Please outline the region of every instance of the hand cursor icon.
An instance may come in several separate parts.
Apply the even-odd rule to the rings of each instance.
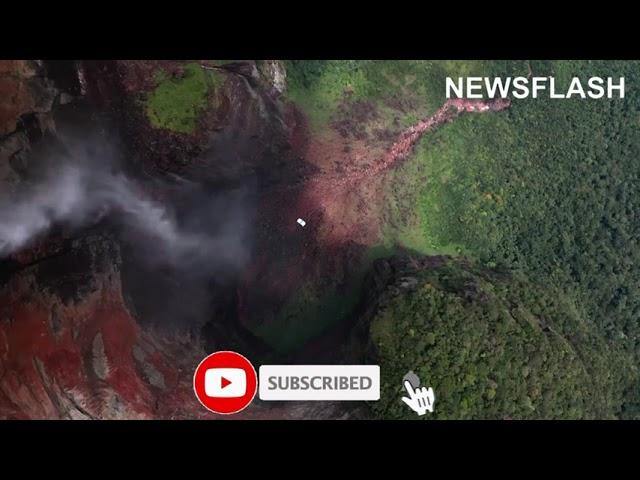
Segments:
[[[405,403],[420,416],[425,415],[427,411],[433,412],[435,396],[432,388],[420,387],[414,389],[409,381],[405,379],[404,385],[410,397],[402,397],[402,401]]]

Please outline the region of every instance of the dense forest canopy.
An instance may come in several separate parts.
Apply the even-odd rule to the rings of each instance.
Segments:
[[[448,254],[477,261],[483,268],[509,270],[522,279],[489,296],[497,305],[471,309],[443,292],[398,300],[393,315],[386,318],[385,338],[391,351],[410,335],[415,343],[436,341],[437,363],[428,354],[416,353],[410,368],[423,364],[425,376],[434,375],[465,357],[464,375],[472,375],[485,388],[490,378],[536,369],[536,348],[548,344],[544,369],[557,373],[567,368],[567,375],[547,379],[544,388],[579,389],[589,383],[580,365],[604,376],[596,381],[600,396],[582,395],[573,410],[557,396],[549,405],[528,412],[517,406],[514,416],[593,417],[632,417],[640,414],[640,388],[635,374],[640,354],[640,224],[636,213],[640,210],[640,96],[640,62],[623,61],[457,61],[333,62],[289,62],[290,97],[310,115],[317,129],[329,124],[335,105],[348,90],[351,99],[366,99],[385,110],[389,96],[405,99],[408,107],[393,113],[406,126],[434,111],[444,100],[446,76],[536,75],[554,77],[559,89],[566,88],[573,77],[625,77],[625,99],[552,99],[547,97],[513,100],[509,110],[489,115],[465,115],[424,136],[412,157],[387,175],[384,214],[384,238],[380,246],[391,255],[399,246],[423,255]],[[554,346],[548,335],[523,327],[500,308],[513,296],[528,316],[543,303],[547,316],[557,319],[558,340],[584,331],[592,345],[567,350]],[[502,346],[517,359],[516,363],[489,363],[470,353],[469,347],[453,348],[456,342],[489,342],[490,324],[516,329],[517,335]],[[509,392],[496,387],[494,401],[487,403],[486,392],[474,391],[467,402],[441,414],[450,417],[498,416],[497,402],[507,393],[520,403],[534,398],[513,387]],[[604,354],[605,350],[625,361],[618,363]],[[467,397],[451,386],[458,402]],[[464,383],[464,377],[442,377]],[[393,361],[382,349],[384,362]],[[384,414],[399,415],[392,407]],[[609,375],[621,383],[603,379]],[[440,395],[442,409],[447,396]]]
[[[408,290],[392,284],[381,296],[379,308],[371,323],[371,338],[376,357],[383,367],[381,401],[372,405],[375,414],[383,418],[414,418],[415,414],[397,400],[404,394],[400,380],[407,371],[414,370],[424,384],[432,387],[436,393],[436,407],[431,419],[572,419],[615,418],[621,414],[625,386],[636,379],[629,355],[602,336],[576,304],[552,289],[533,284],[522,277],[453,259],[443,266],[405,273],[404,283],[408,277],[418,281]]]
[[[626,78],[628,93],[625,98],[606,101],[534,99],[515,101],[505,115],[464,117],[424,138],[414,158],[399,170],[390,184],[390,214],[398,226],[419,229],[422,243],[411,245],[422,251],[447,251],[480,259],[488,265],[501,265],[526,273],[533,281],[556,286],[562,295],[585,308],[585,321],[591,322],[605,339],[637,357],[640,352],[640,261],[638,212],[640,205],[638,168],[640,164],[639,98],[631,93],[638,88],[640,65],[635,62],[532,62],[532,70],[553,75],[565,82],[573,76],[617,74]],[[623,413],[630,415],[637,411],[640,387],[626,384],[626,399]],[[397,212],[403,212],[408,221],[400,219]]]

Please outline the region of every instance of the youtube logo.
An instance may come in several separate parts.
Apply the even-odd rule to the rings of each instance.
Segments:
[[[246,391],[246,374],[243,369],[235,368],[209,368],[205,373],[205,392],[208,397],[228,398],[241,397],[245,395]]]
[[[251,363],[243,355],[230,351],[220,351],[207,356],[197,367],[194,376],[194,390],[198,399],[206,408],[214,413],[223,414],[229,414],[238,413],[249,405],[255,396],[257,389],[257,374]]]

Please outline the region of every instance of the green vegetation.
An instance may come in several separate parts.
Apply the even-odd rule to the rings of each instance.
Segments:
[[[265,341],[279,353],[286,353],[300,348],[308,341],[322,334],[332,327],[347,319],[353,315],[363,292],[363,285],[364,279],[375,260],[391,256],[396,252],[396,248],[378,245],[369,249],[365,254],[359,269],[349,279],[344,285],[331,284],[322,286],[309,282],[305,284],[293,294],[280,310],[275,318],[266,322],[255,329],[254,333]]]
[[[346,296],[334,290],[324,291],[310,284],[306,285],[283,306],[275,320],[256,329],[255,333],[262,338],[278,352],[284,353],[300,347],[307,341],[321,334],[328,328],[346,318],[353,310],[356,305],[360,291],[358,285],[354,283],[348,290]]]
[[[381,346],[383,369],[407,370],[423,363],[422,374],[440,390],[439,405],[451,404],[441,414],[450,418],[541,417],[640,417],[640,386],[636,372],[640,356],[640,231],[637,213],[640,209],[640,97],[633,94],[640,86],[640,62],[591,61],[473,62],[406,61],[288,62],[289,98],[307,113],[315,130],[324,128],[341,113],[339,106],[362,100],[373,103],[388,125],[396,118],[403,127],[434,111],[444,100],[445,76],[486,75],[553,75],[561,91],[574,76],[625,76],[627,88],[626,99],[598,100],[532,98],[514,101],[509,109],[499,113],[467,114],[423,137],[413,156],[387,175],[384,241],[371,249],[390,254],[400,246],[425,255],[445,253],[474,260],[486,270],[467,273],[483,279],[494,268],[514,272],[512,280],[479,282],[488,293],[486,304],[460,302],[456,294],[441,288],[397,299],[387,315],[376,319],[375,335]],[[388,395],[396,402],[401,385],[396,377],[376,411],[380,416],[403,416],[405,404],[384,405]],[[476,357],[468,345],[496,337],[507,363],[497,356]],[[421,353],[406,364],[395,364],[392,352],[410,356],[414,347],[399,347],[407,338],[417,342],[416,351],[436,353],[436,362]],[[521,319],[547,320],[555,334],[528,327]],[[518,372],[538,381],[541,398],[527,381],[517,379]],[[443,337],[430,350],[419,346],[439,335]],[[414,323],[426,312],[430,312],[423,328]],[[513,313],[512,303],[524,312],[522,318]],[[444,369],[453,369],[457,376],[448,376]],[[490,328],[502,328],[498,335]]]
[[[149,95],[146,101],[146,111],[151,124],[156,128],[166,129],[179,133],[193,133],[196,128],[198,117],[206,107],[210,92],[221,82],[218,72],[205,71],[195,62],[184,66],[184,76],[180,78],[172,78],[162,71],[157,74],[157,88]]]
[[[382,367],[381,402],[371,403],[374,415],[384,418],[414,419],[415,415],[400,399],[403,395],[402,378],[407,371],[414,370],[425,384],[433,387],[436,394],[435,412],[422,418],[448,419],[613,418],[621,413],[625,386],[635,374],[628,356],[613,343],[604,339],[578,306],[553,290],[535,285],[522,278],[457,261],[451,261],[444,266],[412,273],[418,282],[415,289],[398,294],[397,285],[382,294],[380,309],[371,322],[371,337]]]
[[[640,152],[640,97],[628,93],[638,89],[640,64],[636,62],[532,62],[532,69],[536,75],[552,74],[564,85],[573,76],[625,76],[628,96],[621,100],[553,100],[544,98],[515,101],[509,110],[498,114],[466,115],[424,137],[414,157],[395,172],[389,183],[387,213],[390,236],[402,243],[408,238],[419,239],[410,246],[425,253],[447,251],[477,258],[489,265],[501,265],[524,273],[535,282],[554,286],[568,302],[575,302],[604,339],[638,358],[640,351],[640,262],[640,225],[636,219],[640,207],[640,178],[638,171]],[[636,383],[624,385],[627,397],[620,415],[633,416],[640,412],[640,386]],[[593,362],[593,358],[585,357],[585,363]]]
[[[373,102],[388,127],[396,116],[404,126],[409,125],[436,110],[444,100],[445,77],[449,75],[480,74],[491,72],[516,73],[526,72],[525,62],[413,61],[286,61],[288,97],[309,116],[315,129],[323,129],[334,118],[340,103],[367,100]],[[375,258],[393,255],[399,243],[422,252],[418,245],[397,241],[394,230],[389,230],[389,238],[380,245],[371,246],[358,272],[351,272],[347,285],[306,285],[293,295],[280,311],[275,319],[266,323],[264,328],[257,329],[256,333],[279,351],[285,352],[300,345],[351,315],[360,296],[362,279]],[[413,238],[414,243],[422,242],[421,237]]]
[[[290,61],[286,62],[289,98],[308,114],[314,127],[321,128],[333,117],[340,102],[366,99],[375,102],[380,111],[391,120],[394,116],[398,116],[402,124],[407,125],[437,109],[444,102],[446,76],[526,73],[525,62],[423,61],[410,61],[396,60],[390,61],[374,60],[342,61],[320,60],[318,61]]]

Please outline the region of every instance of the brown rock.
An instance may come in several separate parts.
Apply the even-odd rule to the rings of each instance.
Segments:
[[[7,75],[0,76],[0,96],[3,100],[0,104],[0,136],[4,136],[16,130],[17,122],[21,115],[34,110],[35,103],[30,93],[25,79]]]
[[[16,130],[18,122],[21,116],[28,113],[47,113],[51,110],[55,96],[59,93],[45,77],[36,77],[36,65],[33,61],[13,60],[0,60],[0,99],[0,138]]]
[[[0,76],[8,75],[20,78],[28,78],[33,77],[36,73],[33,62],[24,60],[0,60]]]

